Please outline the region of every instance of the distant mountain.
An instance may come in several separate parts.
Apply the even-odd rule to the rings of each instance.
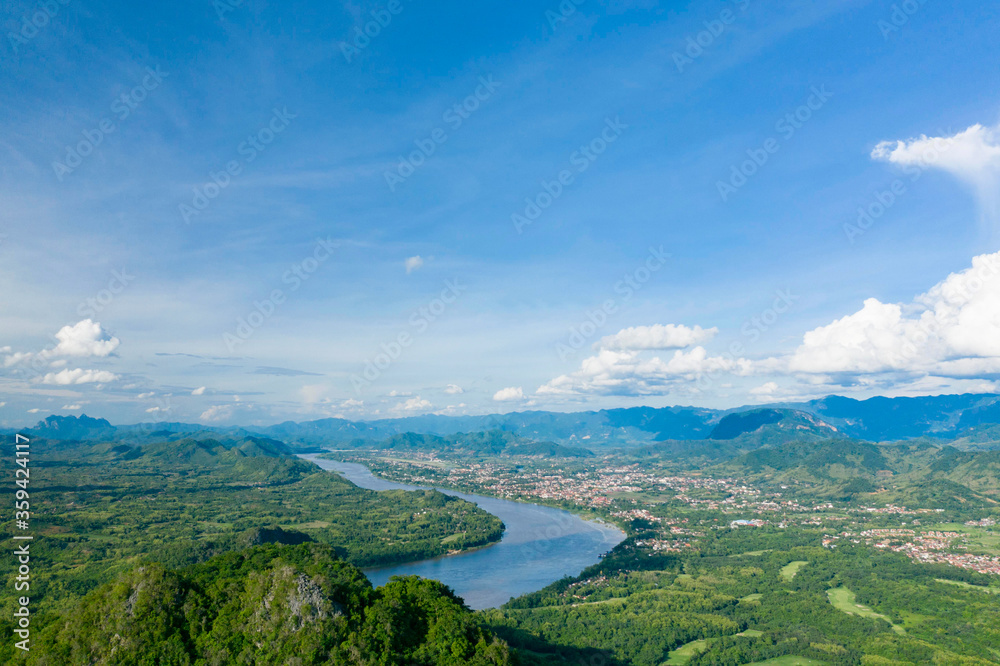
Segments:
[[[1000,395],[963,394],[935,396],[886,398],[876,397],[861,401],[839,396],[832,396],[802,404],[790,404],[785,406],[813,413],[835,426],[846,435],[877,441],[892,441],[925,436],[944,438],[958,437],[964,430],[987,423],[1000,423]]]
[[[52,415],[39,422],[34,428],[30,429],[29,436],[58,440],[72,440],[99,439],[112,437],[116,430],[107,420],[91,418],[84,414],[78,417]]]
[[[819,437],[829,437],[838,433],[837,429],[809,413],[796,410],[763,408],[726,415],[711,432],[708,439],[734,439],[740,436],[760,432],[768,432],[779,437],[784,436],[803,437],[809,435],[815,435]]]
[[[592,457],[593,453],[586,448],[565,446],[551,442],[540,442],[501,430],[492,430],[486,432],[466,433],[444,436],[408,432],[393,436],[385,440],[355,440],[346,445],[351,448],[367,449],[376,448],[389,450],[435,452],[465,455],[553,457],[576,458]]]
[[[113,426],[102,418],[50,416],[25,434],[60,440],[76,439],[139,442],[175,438],[206,432],[229,437],[259,436],[282,441],[299,450],[343,446],[362,441],[381,442],[409,432],[446,438],[466,433],[505,432],[525,440],[601,452],[616,448],[639,448],[657,442],[733,439],[754,434],[769,441],[777,438],[842,436],[873,441],[895,441],[930,436],[942,442],[955,441],[957,447],[1000,448],[1000,433],[989,428],[1000,423],[1000,394],[969,394],[908,398],[877,397],[861,401],[836,395],[808,402],[742,407],[725,411],[681,406],[661,408],[641,407],[570,413],[535,411],[477,416],[429,415],[363,422],[332,418],[301,422],[290,421],[270,426],[217,427],[180,423],[162,423]]]

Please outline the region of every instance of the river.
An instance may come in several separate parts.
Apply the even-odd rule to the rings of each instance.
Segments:
[[[527,503],[515,502],[443,489],[438,489],[443,493],[470,501],[502,520],[507,528],[500,542],[468,552],[382,568],[364,570],[373,585],[380,586],[396,575],[415,575],[441,581],[450,587],[472,608],[476,610],[500,606],[511,598],[538,590],[564,577],[577,575],[585,568],[598,562],[600,557],[623,540],[625,536],[618,528],[586,520],[562,510]],[[377,491],[394,489],[415,490],[423,487],[395,483],[375,477],[364,465],[317,458],[316,453],[301,457],[342,476],[360,487]]]

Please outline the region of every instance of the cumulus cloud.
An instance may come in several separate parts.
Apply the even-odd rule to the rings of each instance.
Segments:
[[[77,404],[68,404],[62,406],[62,410],[74,411],[81,410],[83,405]]]
[[[104,330],[100,323],[85,319],[72,326],[65,326],[57,332],[55,336],[59,342],[56,347],[43,353],[50,356],[93,357],[108,357],[119,345],[121,341]]]
[[[882,141],[872,151],[872,158],[904,166],[923,168],[935,168],[948,172],[973,189],[986,216],[994,222],[1000,220],[1000,128],[976,124],[963,131],[951,136],[931,137],[924,135],[904,141]]]
[[[416,396],[407,400],[396,408],[397,411],[408,412],[425,411],[430,410],[433,406],[431,402],[418,396]]]
[[[211,406],[200,415],[200,420],[207,422],[220,422],[225,421],[245,423],[251,420],[255,420],[262,416],[266,415],[266,411],[255,404],[242,402],[239,396],[233,396],[233,403]],[[169,407],[163,410],[169,412]]]
[[[74,385],[90,383],[107,383],[119,379],[119,376],[107,371],[101,370],[93,370],[77,368],[72,370],[68,369],[63,370],[57,373],[48,373],[41,378],[40,383],[54,385]]]
[[[860,310],[805,334],[802,343],[788,361],[788,370],[795,373],[834,375],[847,374],[901,373],[916,376],[973,377],[1000,373],[1000,252],[974,258],[970,268],[950,275],[909,304],[885,303],[873,298],[866,300]]]
[[[193,396],[200,396],[204,394],[206,390],[206,386],[202,386],[192,391],[191,394]]]
[[[235,405],[214,405],[205,410],[199,417],[201,421],[211,422],[227,420],[231,419],[235,413]],[[152,408],[152,410],[158,410],[158,408]],[[147,409],[147,412],[152,411]]]
[[[418,255],[406,259],[404,263],[405,269],[407,274],[410,274],[422,268],[424,264],[424,259]]]
[[[8,354],[4,359],[3,366],[9,367],[28,360],[45,361],[54,367],[65,365],[65,360],[60,360],[59,357],[106,357],[112,354],[120,344],[120,340],[106,331],[101,324],[90,319],[85,319],[73,325],[66,325],[55,334],[58,344],[54,347],[37,353],[27,352],[10,353],[10,347],[5,347],[1,350]]]
[[[524,399],[523,387],[507,387],[496,392],[493,396],[493,401],[504,402],[519,401]]]
[[[726,374],[746,375],[751,372],[752,364],[748,359],[710,356],[703,347],[697,346],[688,351],[678,350],[667,360],[656,357],[644,357],[639,351],[618,351],[603,349],[596,355],[583,360],[580,370],[575,373],[559,376],[540,387],[536,393],[542,395],[578,394],[621,395],[635,396],[663,394],[679,384],[694,381],[705,375]]]
[[[464,389],[456,384],[449,384],[444,390],[446,394],[455,395],[464,393]]]
[[[759,401],[766,401],[774,399],[774,398],[779,391],[779,385],[775,382],[771,381],[754,388],[749,391],[752,398]]]
[[[681,349],[706,342],[713,338],[718,332],[717,328],[704,329],[699,326],[690,327],[672,324],[643,326],[626,328],[613,335],[602,338],[594,347],[611,350],[658,350]]]

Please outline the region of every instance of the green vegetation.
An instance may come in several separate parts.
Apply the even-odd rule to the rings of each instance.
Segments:
[[[1000,594],[1000,587],[988,587],[980,585],[975,585],[962,581],[958,581],[942,579],[934,579],[938,582],[951,585],[955,585],[969,589],[980,591],[993,594]]]
[[[785,580],[790,581],[795,577],[799,570],[809,562],[804,560],[790,562],[780,570],[780,574]]]
[[[667,664],[686,665],[698,653],[704,650],[707,646],[708,642],[705,640],[695,640],[681,646],[670,652],[670,656],[666,663]]]
[[[876,618],[884,620],[890,624],[895,632],[899,634],[905,634],[905,630],[900,626],[893,624],[889,618],[868,608],[856,602],[856,596],[850,589],[843,587],[839,587],[826,591],[831,604],[836,608],[848,614]]]
[[[465,666],[506,665],[512,663],[508,647],[480,625],[473,614],[442,584],[413,577],[398,578],[375,591],[358,569],[340,560],[329,546],[306,544],[295,546],[264,545],[212,558],[206,562],[176,572],[154,563],[137,567],[87,595],[45,629],[26,661],[41,666],[69,666],[88,664],[179,666],[190,664],[313,664]]]
[[[617,666],[799,664],[839,666],[1000,664],[1000,584],[987,557],[1000,554],[1000,453],[989,444],[996,428],[980,426],[964,451],[930,440],[880,444],[840,438],[826,422],[798,411],[767,410],[718,423],[716,439],[669,441],[607,457],[502,431],[440,436],[403,433],[376,441],[364,431],[352,451],[330,454],[365,462],[377,474],[398,480],[556,505],[622,525],[629,537],[597,565],[499,608],[472,614],[443,585],[405,578],[374,591],[355,567],[418,559],[489,543],[502,535],[502,523],[468,503],[436,492],[365,491],[294,456],[287,445],[261,436],[170,433],[124,435],[103,422],[54,422],[47,427],[70,433],[83,426],[115,437],[103,442],[34,440],[32,482],[38,568],[32,588],[37,645],[29,664],[516,664],[543,666],[566,663]],[[11,623],[0,619],[0,661],[10,658]]]
[[[45,564],[32,582],[32,602],[36,612],[57,611],[91,590],[143,562],[155,562],[171,569],[201,562],[219,554],[265,542],[298,543],[309,541],[330,545],[346,560],[360,567],[427,558],[492,542],[502,536],[502,521],[470,503],[432,491],[379,493],[362,489],[289,454],[282,443],[259,438],[227,439],[186,437],[172,441],[155,441],[141,446],[107,443],[33,441],[31,473],[32,529],[39,537],[32,547],[32,557]],[[4,597],[4,618],[12,600]]]
[[[989,577],[944,566],[916,563],[903,556],[862,547],[843,546],[833,550],[807,545],[812,540],[805,532],[761,528],[757,530],[728,529],[715,531],[707,549],[689,553],[652,554],[637,546],[637,537],[629,538],[598,565],[536,593],[513,600],[501,609],[483,613],[497,634],[519,650],[529,650],[538,664],[561,663],[589,654],[602,654],[606,663],[657,666],[666,663],[696,666],[759,663],[783,657],[776,663],[869,664],[891,663],[916,664],[934,663],[979,664],[1000,663],[1000,608],[989,595],[962,585],[943,585],[938,580],[983,583]],[[786,547],[757,555],[746,555],[755,544],[769,539],[784,542]],[[794,578],[786,575],[792,562],[809,562],[796,566]]]

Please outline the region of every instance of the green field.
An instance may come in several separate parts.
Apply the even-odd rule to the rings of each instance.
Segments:
[[[975,585],[965,582],[942,579],[934,579],[938,582],[984,592],[995,594],[1000,594],[1000,588],[994,587],[986,587],[979,585]]]
[[[829,589],[827,592],[830,603],[836,608],[848,614],[856,615],[881,619],[889,623],[897,634],[905,634],[905,630],[901,627],[892,623],[890,619],[884,615],[878,613],[867,607],[856,603],[856,596],[852,591],[844,587]]]
[[[791,581],[802,567],[809,563],[807,561],[792,561],[780,570],[780,574],[786,581]]]
[[[808,658],[796,656],[783,656],[747,665],[750,666],[823,666],[826,662]]]
[[[705,640],[695,640],[680,647],[670,652],[669,660],[665,664],[675,665],[673,664],[681,665],[686,664],[690,661],[694,654],[703,650],[707,647],[708,642]]]

